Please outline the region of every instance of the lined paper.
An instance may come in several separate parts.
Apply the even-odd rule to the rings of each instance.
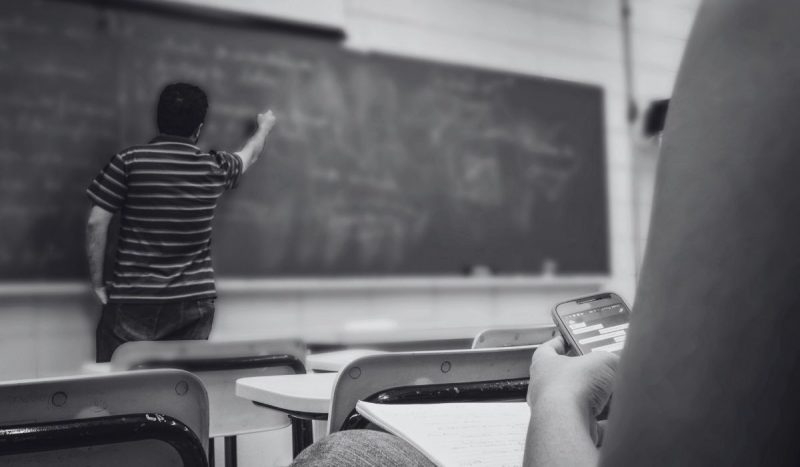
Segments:
[[[357,411],[369,420],[387,431],[405,439],[438,465],[444,467],[465,466],[518,467],[522,465],[527,427],[530,416],[528,405],[523,402],[472,403],[414,404],[391,405],[370,403],[359,401],[356,407]]]

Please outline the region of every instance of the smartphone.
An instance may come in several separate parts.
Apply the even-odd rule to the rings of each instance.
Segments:
[[[619,354],[624,347],[628,329],[630,314],[630,310],[621,298],[615,293],[605,292],[579,298],[557,304],[552,311],[552,316],[557,327],[568,345],[577,353],[581,355],[596,351],[605,351]]]

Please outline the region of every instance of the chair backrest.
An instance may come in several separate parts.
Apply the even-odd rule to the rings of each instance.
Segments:
[[[210,438],[271,430],[287,426],[290,422],[286,414],[268,409],[256,410],[252,403],[235,395],[235,384],[237,379],[246,377],[305,373],[305,346],[300,340],[261,340],[257,341],[220,342],[210,341],[142,341],[125,343],[114,352],[111,361],[112,371],[152,368],[177,368],[192,372],[203,382],[208,393],[210,409]]]
[[[487,329],[479,333],[475,338],[472,344],[472,349],[535,345],[538,345],[546,341],[555,336],[556,328],[554,325],[542,325],[542,326],[519,328],[503,328]]]
[[[329,432],[341,431],[343,425],[353,412],[358,400],[368,400],[375,395],[397,389],[431,387],[437,388],[430,397],[441,397],[451,400],[465,400],[449,397],[462,392],[456,386],[484,382],[511,382],[523,380],[526,388],[534,346],[501,349],[461,350],[390,353],[363,357],[350,363],[340,372],[333,389],[329,419]],[[502,393],[503,383],[497,383],[495,387]]]
[[[199,379],[188,372],[177,370],[151,370],[147,371],[5,382],[0,383],[0,451],[0,465],[65,466],[169,466],[182,465],[182,457],[173,445],[191,449],[195,457],[192,463],[205,461],[208,441],[208,401],[206,391]],[[171,445],[163,441],[176,435],[181,438]],[[151,439],[150,432],[154,432],[158,441]]]

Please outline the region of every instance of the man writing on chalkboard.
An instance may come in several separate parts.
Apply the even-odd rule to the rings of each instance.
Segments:
[[[157,110],[157,123],[160,134],[149,143],[128,148],[114,155],[88,187],[87,193],[92,203],[87,226],[86,244],[93,290],[103,307],[97,330],[97,362],[109,361],[114,350],[125,341],[207,339],[211,329],[216,294],[210,248],[213,216],[218,200],[225,191],[236,187],[240,177],[258,158],[276,119],[271,111],[258,115],[258,128],[243,148],[235,153],[202,151],[196,146],[207,112],[207,97],[201,89],[189,84],[178,83],[167,85],[160,95]],[[106,285],[103,270],[108,228],[115,212],[120,212],[119,239],[114,258],[114,268]]]

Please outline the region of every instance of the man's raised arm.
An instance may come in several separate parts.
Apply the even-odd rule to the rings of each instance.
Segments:
[[[243,148],[236,153],[242,160],[243,165],[242,172],[246,171],[258,158],[262,152],[266,143],[267,138],[273,127],[276,121],[276,117],[270,109],[264,113],[257,115],[258,127],[254,135],[248,141]]]

